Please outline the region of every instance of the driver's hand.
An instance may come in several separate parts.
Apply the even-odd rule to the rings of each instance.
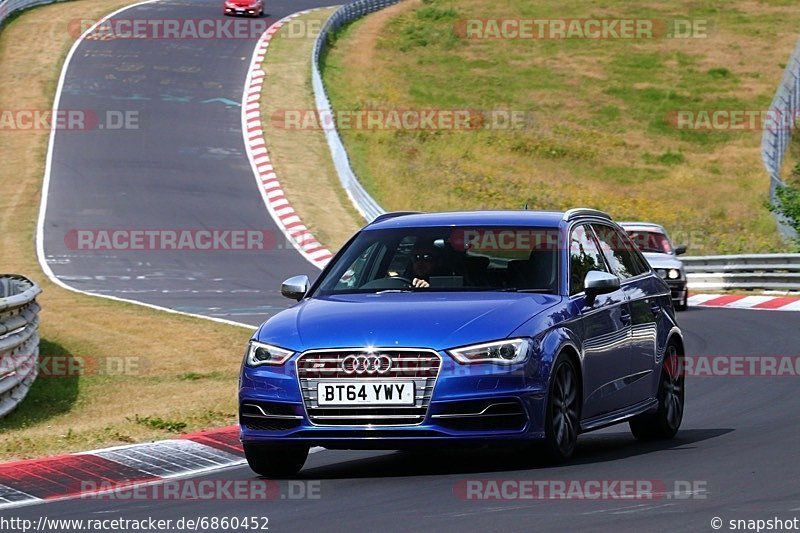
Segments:
[[[430,284],[426,281],[424,279],[414,278],[412,281],[412,286],[416,288],[426,288],[430,287]]]

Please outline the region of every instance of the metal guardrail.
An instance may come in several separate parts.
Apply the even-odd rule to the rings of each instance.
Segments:
[[[797,115],[800,110],[800,41],[798,41],[785,69],[784,73],[768,112],[762,136],[761,150],[762,160],[770,177],[770,200],[775,203],[777,189],[785,185],[780,176],[780,172],[791,137],[796,124]],[[791,238],[797,238],[797,233],[781,216],[777,216],[779,229],[784,236]]]
[[[401,0],[360,0],[343,6],[332,15],[321,29],[312,52],[312,84],[315,96],[317,110],[320,116],[332,116],[331,105],[322,80],[319,61],[329,43],[332,34],[345,25],[366,15],[397,3]],[[378,203],[364,188],[352,168],[349,157],[336,128],[332,127],[324,129],[335,168],[342,186],[357,209],[369,223],[385,211]]]
[[[750,255],[728,255],[680,258],[684,264],[690,290],[722,290],[731,289],[754,290],[760,289],[765,290],[795,291],[800,290],[800,254],[754,254]]]
[[[60,2],[69,0],[0,0],[0,25],[11,15],[16,12],[22,10],[41,5]]]
[[[25,277],[13,275],[0,275],[0,418],[12,411],[24,399],[37,375],[39,349],[38,320],[39,306],[35,299],[41,292],[40,287]]]

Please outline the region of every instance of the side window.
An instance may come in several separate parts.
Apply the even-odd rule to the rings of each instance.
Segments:
[[[622,231],[621,234],[622,238],[629,244],[629,252],[636,264],[638,272],[637,275],[650,271],[650,265],[642,254],[641,250],[635,245],[626,232]]]
[[[574,228],[570,235],[570,295],[584,291],[584,280],[587,273],[591,270],[596,270],[608,272],[605,262],[596,242],[592,231],[587,225],[581,225]]]
[[[618,276],[624,279],[636,276],[645,272],[647,268],[643,263],[627,235],[609,226],[598,224],[592,224],[604,255],[612,269]]]

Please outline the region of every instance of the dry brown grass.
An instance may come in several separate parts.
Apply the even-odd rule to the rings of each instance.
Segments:
[[[40,298],[42,349],[45,354],[59,356],[72,355],[90,359],[112,356],[127,357],[139,367],[125,375],[104,376],[89,374],[78,377],[39,377],[23,406],[0,422],[0,460],[7,460],[166,437],[172,435],[160,421],[177,431],[190,431],[235,423],[236,376],[249,330],[73,293],[50,283],[40,269],[35,255],[34,238],[48,136],[48,131],[0,131],[0,271],[23,274],[37,281],[45,289]],[[131,2],[116,0],[79,0],[35,9],[24,14],[0,32],[0,109],[50,109],[63,60],[73,41],[67,30],[67,21],[77,18],[98,18]]]
[[[316,238],[335,253],[365,222],[354,208],[340,184],[333,165],[325,136],[322,130],[289,129],[282,118],[285,111],[300,111],[304,117],[316,109],[310,78],[310,57],[317,32],[292,32],[290,26],[284,26],[271,42],[263,68],[266,73],[266,82],[262,90],[262,122],[273,165],[287,198]],[[305,15],[291,22],[295,27],[320,28],[336,8],[330,8]],[[286,37],[301,33],[303,37]]]
[[[423,210],[532,207],[562,209],[581,204],[608,210],[619,218],[647,218],[666,225],[678,236],[695,236],[689,247],[692,254],[773,251],[785,249],[766,204],[769,181],[760,158],[760,131],[699,133],[685,135],[665,125],[668,110],[691,109],[753,110],[767,108],[797,37],[798,12],[787,2],[776,0],[702,3],[686,0],[629,3],[621,1],[560,4],[537,0],[489,3],[478,0],[433,1],[427,5],[411,0],[357,22],[338,40],[324,72],[335,108],[348,109],[369,104],[403,108],[499,108],[524,110],[533,117],[533,127],[521,132],[444,132],[428,136],[404,132],[344,132],[343,136],[358,175],[385,208]],[[520,41],[448,39],[454,21],[472,18],[577,18],[590,16],[602,18],[707,19],[710,27],[706,38],[629,41]],[[440,19],[421,13],[439,10]]]

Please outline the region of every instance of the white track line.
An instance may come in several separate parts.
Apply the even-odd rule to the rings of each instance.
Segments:
[[[43,236],[51,174],[54,144],[57,129],[53,128],[50,133],[41,197],[40,208],[36,231],[36,253],[41,268],[45,275],[55,284],[67,290],[80,294],[143,306],[152,309],[180,315],[209,320],[214,322],[246,328],[250,330],[255,330],[256,326],[219,318],[185,312],[139,301],[113,296],[94,293],[78,289],[67,284],[58,278],[47,263],[44,248]],[[88,29],[74,42],[65,59],[61,72],[56,90],[53,107],[53,117],[57,113],[60,103],[62,91],[70,61],[84,39],[100,25],[109,19],[127,10],[141,6],[162,1],[160,0],[145,0],[120,9],[104,17]]]

